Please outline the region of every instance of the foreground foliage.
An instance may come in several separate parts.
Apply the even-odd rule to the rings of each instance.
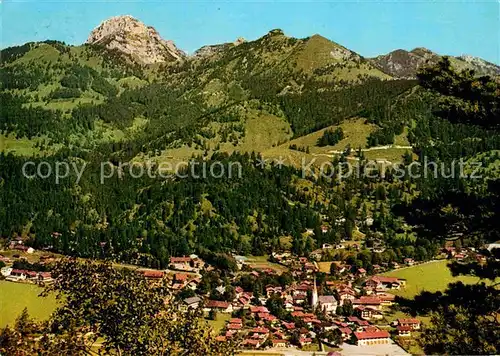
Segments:
[[[421,342],[427,354],[498,354],[500,350],[500,292],[497,279],[500,275],[500,249],[482,251],[487,257],[486,261],[480,263],[476,260],[456,262],[449,265],[453,275],[470,275],[478,277],[482,280],[474,285],[465,285],[460,282],[450,284],[444,293],[439,292],[433,293],[425,292],[416,296],[414,300],[399,300],[399,303],[413,313],[431,313],[431,322],[423,331]],[[451,69],[449,61],[445,58],[434,67],[423,69],[419,75],[422,86],[444,95],[439,102],[438,113],[441,117],[468,125],[482,126],[491,129],[492,135],[498,134],[498,110],[500,103],[500,95],[497,82],[488,77],[476,78],[472,72],[468,71],[457,73]],[[442,235],[445,229],[447,235],[462,240],[474,236],[475,241],[491,241],[499,236],[499,185],[498,175],[490,179],[485,189],[477,189],[457,191],[451,189],[437,199],[428,201],[434,206],[423,211],[422,217],[427,220],[426,225],[428,233]],[[485,285],[484,280],[489,280],[492,285]],[[441,221],[434,220],[443,213]]]
[[[73,260],[66,260],[57,264],[53,272],[56,282],[47,288],[44,293],[56,293],[62,304],[47,323],[37,324],[30,320],[25,312],[21,315],[13,329],[7,328],[2,331],[0,350],[8,354],[52,354],[79,355],[90,354],[92,349],[101,354],[136,355],[231,355],[234,344],[217,342],[198,311],[192,310],[181,312],[176,304],[170,301],[170,297],[163,282],[150,282],[134,271],[127,269],[115,269],[108,263],[80,262]]]

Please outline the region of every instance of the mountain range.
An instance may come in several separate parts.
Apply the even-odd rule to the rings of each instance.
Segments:
[[[424,65],[435,63],[442,57],[422,47],[411,51],[399,50],[373,58],[366,58],[342,45],[317,34],[301,39],[289,37],[281,29],[274,29],[252,42],[239,37],[232,42],[204,46],[189,56],[171,41],[163,39],[155,29],[128,15],[113,17],[103,22],[90,33],[85,44],[73,47],[57,41],[32,42],[2,50],[1,72],[4,95],[22,95],[15,100],[10,96],[3,101],[24,110],[28,107],[40,109],[52,119],[42,119],[36,124],[13,115],[4,117],[2,128],[6,134],[28,139],[22,142],[3,139],[2,150],[16,152],[56,152],[62,144],[87,149],[100,145],[133,141],[137,147],[129,158],[140,160],[158,154],[161,158],[186,159],[192,155],[212,152],[255,151],[275,157],[285,153],[292,156],[301,155],[300,150],[289,150],[290,145],[327,158],[328,150],[316,146],[315,142],[327,127],[343,123],[347,118],[370,117],[378,126],[363,125],[360,136],[349,135],[334,147],[338,150],[347,145],[366,148],[369,136],[380,130],[380,120],[373,119],[374,115],[380,117],[382,103],[401,99],[415,84],[416,71]],[[474,57],[450,57],[451,64],[459,69],[474,69],[477,74],[499,75],[499,66]],[[408,146],[406,138],[401,138],[402,146]]]
[[[111,50],[115,49],[142,64],[162,63],[180,60],[189,60],[190,56],[177,48],[173,42],[164,40],[153,27],[146,25],[129,15],[113,17],[105,21],[92,31],[87,41],[88,44],[97,44],[102,45]],[[436,62],[441,56],[425,48],[416,48],[410,51],[398,49],[386,54],[371,58],[367,58],[369,62],[385,73],[398,78],[407,78],[414,77],[418,68],[429,62]],[[474,69],[478,74],[500,75],[500,67],[477,57],[467,56],[454,57],[454,64],[461,69],[467,68]],[[223,50],[242,43],[244,39],[238,38],[234,43],[207,45],[194,52],[193,58],[204,57],[214,55]],[[348,60],[351,55],[360,56],[344,48],[343,50],[331,50],[329,55],[333,59]],[[324,40],[324,46],[329,47],[328,40]],[[282,31],[277,31],[283,35]]]

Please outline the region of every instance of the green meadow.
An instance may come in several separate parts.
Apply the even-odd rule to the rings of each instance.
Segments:
[[[8,325],[12,325],[23,310],[26,307],[30,316],[38,320],[43,320],[48,319],[52,312],[56,309],[57,305],[55,297],[51,296],[44,298],[39,296],[42,290],[42,288],[36,285],[19,283],[4,281],[0,281],[0,327],[2,328]]]
[[[453,277],[447,265],[450,262],[447,260],[439,260],[401,269],[388,272],[383,274],[385,276],[396,277],[406,279],[406,287],[399,290],[390,291],[390,292],[403,297],[412,297],[424,291],[434,292],[439,291],[444,291],[450,283],[461,281],[467,284],[473,284],[478,282],[479,278],[471,276],[463,276]]]

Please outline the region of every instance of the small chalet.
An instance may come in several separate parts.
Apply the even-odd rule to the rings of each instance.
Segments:
[[[412,327],[408,326],[401,326],[399,325],[396,327],[398,336],[407,337],[411,336]]]
[[[309,338],[300,338],[299,341],[300,346],[303,347],[307,345],[310,345],[312,343],[312,339],[308,337]]]
[[[195,271],[203,267],[204,266],[204,262],[195,255],[190,255],[192,256],[172,257],[170,259],[170,266],[172,269],[186,271]]]
[[[345,341],[351,338],[352,330],[348,327],[344,327],[339,329],[341,333],[342,339]]]
[[[185,298],[183,301],[184,306],[188,309],[194,309],[198,308],[198,307],[201,302],[202,301],[200,297],[196,296],[193,297]]]
[[[366,296],[362,296],[358,299],[356,299],[352,301],[353,307],[355,308],[360,306],[373,308],[377,310],[381,308],[381,300],[377,297]]]
[[[420,320],[413,318],[409,318],[407,319],[398,319],[397,321],[399,326],[407,326],[412,328],[412,330],[419,330],[421,325]]]
[[[378,276],[373,276],[366,281],[365,284],[367,287],[378,290],[399,289],[405,286],[406,282],[405,280],[394,277]]]
[[[205,306],[204,311],[210,312],[208,311],[215,310],[224,313],[232,313],[233,309],[232,304],[228,302],[222,301],[212,300],[208,300]]]
[[[258,339],[245,339],[242,344],[244,347],[249,348],[256,349],[260,347],[261,343],[262,342]]]
[[[174,275],[174,280],[173,278],[174,283],[178,283],[182,284],[186,283],[189,278],[189,276],[187,274],[177,273],[175,274]]]
[[[383,317],[382,313],[380,311],[370,307],[359,306],[354,309],[355,314],[357,315],[364,320],[378,319],[382,319]]]
[[[288,343],[288,341],[283,339],[276,339],[272,340],[273,347],[280,347],[282,348],[287,347]]]

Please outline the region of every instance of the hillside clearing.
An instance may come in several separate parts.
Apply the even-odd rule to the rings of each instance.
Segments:
[[[3,135],[0,135],[0,152],[11,153],[15,155],[23,155],[30,156],[40,152],[40,150],[35,147],[37,141],[24,138],[17,139],[13,134],[7,136]]]
[[[438,291],[444,291],[450,283],[461,281],[467,284],[473,284],[478,282],[479,278],[471,276],[463,276],[453,277],[447,265],[450,262],[447,260],[441,260],[437,261],[433,261],[419,265],[414,266],[392,271],[382,274],[383,276],[397,277],[407,280],[405,289],[390,291],[396,295],[404,297],[411,298],[423,291],[435,292]]]

